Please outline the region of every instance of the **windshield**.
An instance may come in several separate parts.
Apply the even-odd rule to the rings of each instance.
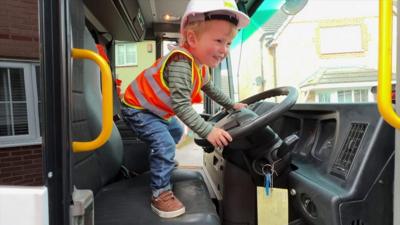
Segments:
[[[295,15],[287,15],[281,8],[285,1],[264,1],[251,18],[251,24],[239,32],[232,45],[231,51],[232,65],[234,77],[235,97],[240,100],[262,91],[282,86],[295,86],[300,92],[298,103],[351,103],[374,102],[376,98],[373,92],[377,83],[378,49],[378,21],[379,9],[378,0],[355,0],[349,1],[327,0],[309,0],[303,9]],[[397,17],[397,10],[393,6],[393,16]],[[393,49],[396,49],[396,38],[393,38]],[[396,62],[396,52],[393,52],[393,63]],[[396,26],[394,17],[394,34]],[[395,63],[392,70],[395,72]]]

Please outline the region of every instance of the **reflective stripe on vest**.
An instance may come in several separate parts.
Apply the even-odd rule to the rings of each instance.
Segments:
[[[147,79],[147,80],[153,88],[154,92],[158,94],[158,96],[162,102],[166,103],[165,104],[170,106],[171,104],[171,99],[161,88],[158,83],[154,78],[153,74],[157,73],[160,67],[158,66],[156,67],[152,67],[146,70],[144,75]],[[158,63],[161,64],[161,61]],[[136,91],[135,94],[137,93]],[[143,104],[142,106],[144,106]]]
[[[192,103],[196,102],[200,102],[202,98],[200,94],[200,90],[206,77],[205,71],[206,73],[205,67],[198,69],[197,65],[195,64],[194,59],[185,49],[175,49],[169,54],[159,59],[149,68],[143,71],[129,86],[126,92],[125,91],[124,102],[128,105],[137,108],[144,108],[163,118],[167,119],[175,114],[172,109],[172,100],[170,96],[169,89],[163,78],[163,74],[165,65],[170,57],[175,54],[182,54],[191,59],[192,67],[192,79],[193,88],[191,94],[191,99]],[[146,92],[152,92],[150,93],[144,93]]]
[[[145,98],[141,93],[139,90],[138,85],[136,82],[133,82],[131,87],[132,87],[133,90],[141,106],[146,108],[147,109],[148,109],[152,112],[163,118],[167,116],[168,114],[168,112],[166,112],[160,109],[153,105],[148,103],[148,102]]]

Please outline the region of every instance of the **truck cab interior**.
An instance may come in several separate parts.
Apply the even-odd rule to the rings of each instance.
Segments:
[[[241,111],[216,111],[206,108],[210,122],[225,129],[233,135],[234,141],[224,149],[216,149],[200,138],[194,141],[205,150],[202,171],[176,168],[172,174],[173,191],[186,207],[186,214],[172,219],[162,219],[152,212],[150,205],[149,175],[147,161],[149,148],[128,129],[120,115],[120,103],[114,89],[114,121],[111,136],[106,143],[94,151],[64,153],[71,163],[66,176],[70,178],[64,195],[74,210],[87,189],[93,193],[94,203],[84,213],[72,210],[71,220],[75,222],[94,220],[95,225],[165,224],[218,225],[257,225],[257,202],[256,187],[264,185],[264,166],[276,163],[276,173],[272,173],[275,187],[289,189],[289,225],[345,225],[392,224],[393,207],[394,131],[381,117],[375,103],[349,104],[296,104],[297,90],[291,87],[282,87],[260,93],[243,100],[250,107]],[[166,40],[176,40],[179,36],[179,16],[183,14],[188,0],[71,0],[66,2],[64,10],[67,23],[56,25],[47,23],[44,13],[53,10],[44,8],[41,17],[42,31],[48,31],[56,26],[65,27],[65,33],[61,32],[59,39],[67,39],[66,49],[79,48],[98,52],[97,44],[103,46],[110,61],[111,72],[115,73],[114,54],[114,44],[116,40],[127,41],[156,40],[156,57],[161,56],[161,41]],[[95,139],[102,128],[100,71],[96,65],[89,60],[67,60],[65,69],[68,75],[63,79],[67,86],[65,101],[71,103],[64,115],[69,121],[64,128],[72,141],[87,141]],[[258,0],[238,0],[238,7],[251,16],[262,2]],[[297,5],[284,5],[283,10],[294,12],[302,8]],[[264,99],[284,95],[285,99],[275,104]],[[43,56],[48,58],[52,51],[48,46],[43,46]],[[45,77],[51,77],[49,65],[42,65]],[[71,56],[68,49],[64,55]]]

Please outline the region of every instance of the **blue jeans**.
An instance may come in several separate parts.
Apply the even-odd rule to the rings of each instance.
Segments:
[[[176,118],[174,117],[167,121],[146,110],[139,110],[128,107],[122,107],[122,114],[132,130],[137,133],[138,137],[142,140],[147,143],[151,151],[149,156],[151,177],[151,184],[150,184],[154,198],[163,192],[171,189],[170,179],[172,170],[174,169],[175,163],[174,161],[176,146],[183,134],[183,129]]]

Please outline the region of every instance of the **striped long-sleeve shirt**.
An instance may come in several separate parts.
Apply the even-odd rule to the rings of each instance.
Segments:
[[[172,103],[172,107],[177,117],[186,125],[201,137],[206,138],[213,128],[211,124],[205,121],[193,108],[191,102],[191,96],[193,85],[191,81],[192,72],[191,62],[186,58],[178,58],[169,62],[166,67],[163,75],[171,93]],[[212,81],[208,78],[208,82],[202,87],[202,91],[213,100],[227,109],[232,108],[234,102],[220,90],[214,87]]]

